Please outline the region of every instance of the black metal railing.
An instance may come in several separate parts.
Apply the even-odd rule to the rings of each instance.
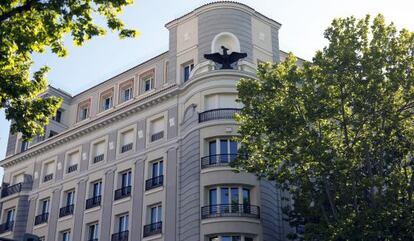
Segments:
[[[53,179],[53,173],[49,174],[48,174],[44,176],[43,182],[45,182],[49,181]]]
[[[128,241],[129,233],[128,229],[127,231],[124,231],[112,234],[112,236],[111,241]]]
[[[86,200],[86,209],[88,209],[102,205],[101,204],[101,195],[97,196],[95,196]]]
[[[124,187],[123,187],[119,189],[115,190],[114,199],[114,200],[118,200],[123,198],[128,197],[131,195],[131,186],[126,186]]]
[[[6,197],[13,194],[21,192],[22,188],[22,183],[18,183],[10,186],[4,186],[1,191],[1,198]]]
[[[93,163],[97,163],[98,162],[103,161],[104,157],[104,154],[100,154],[100,155],[95,156],[93,160]]]
[[[74,164],[74,165],[69,166],[67,172],[68,173],[70,173],[76,171],[78,167],[78,164]]]
[[[0,234],[11,231],[13,230],[14,222],[15,221],[11,221],[1,224],[0,225]]]
[[[35,216],[35,219],[34,224],[37,225],[45,223],[49,222],[48,221],[48,219],[49,213],[42,213],[42,214]]]
[[[143,237],[147,237],[153,235],[162,233],[162,222],[155,222],[157,223],[152,223],[144,226],[143,231]]]
[[[220,154],[205,156],[201,158],[201,167],[202,169],[210,167],[216,167],[225,166],[229,166],[231,161],[232,162],[237,158],[238,154],[234,153],[229,153],[227,154]]]
[[[130,144],[126,144],[121,147],[121,153],[128,152],[126,151],[132,150],[133,144],[134,143],[128,143]]]
[[[154,177],[147,180],[146,181],[145,186],[145,190],[149,190],[154,188],[159,187],[163,185],[163,175],[159,175],[161,176]]]
[[[72,205],[74,204],[70,205],[60,208],[59,217],[63,217],[65,216],[72,215],[74,211],[74,205]]]
[[[221,204],[219,205],[213,205],[205,206],[201,208],[201,217],[202,219],[218,217],[247,217],[260,219],[260,208],[257,206],[246,204]]]
[[[235,113],[239,113],[240,111],[240,109],[234,108],[223,108],[219,109],[214,109],[205,111],[201,113],[199,113],[199,123],[212,120],[227,119],[233,119]]]
[[[153,142],[157,140],[162,139],[164,136],[164,131],[160,131],[160,132],[155,133],[151,135],[151,142]]]

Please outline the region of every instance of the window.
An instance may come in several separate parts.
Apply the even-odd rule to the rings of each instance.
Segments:
[[[49,213],[49,209],[50,199],[48,198],[46,199],[44,199],[40,201],[40,214],[44,214]]]
[[[80,152],[78,151],[74,152],[73,152],[69,154],[68,153],[67,160],[66,173],[69,173],[77,171],[79,162],[80,162]]]
[[[118,232],[121,232],[128,231],[129,220],[129,216],[128,214],[124,214],[126,215],[119,216],[118,221],[119,219],[118,224]]]
[[[133,80],[129,80],[121,84],[120,87],[119,102],[122,103],[127,101],[133,98]]]
[[[104,160],[105,152],[105,141],[99,141],[101,142],[94,143],[93,146],[93,163],[96,163],[101,161]]]
[[[24,182],[24,173],[19,173],[21,174],[18,174],[14,176],[13,177],[13,182],[11,183],[15,184],[22,183]]]
[[[204,109],[207,110],[217,109],[230,108],[234,108],[238,109],[242,107],[241,103],[237,102],[236,103],[237,95],[238,94],[211,94],[213,95],[209,95],[205,96],[205,104]]]
[[[109,109],[113,107],[113,88],[104,92],[100,95],[100,110],[101,112]]]
[[[121,153],[128,152],[126,151],[132,150],[133,146],[134,138],[134,130],[132,129],[125,131],[121,133],[120,137],[121,139]]]
[[[92,197],[96,197],[101,196],[102,181],[97,181],[93,183],[92,184]]]
[[[130,100],[132,97],[132,87],[128,88],[123,90],[123,102]]]
[[[60,109],[56,111],[56,114],[53,118],[52,116],[52,120],[53,120],[60,123],[61,122],[62,112]]]
[[[163,117],[156,119],[152,121],[151,122],[151,142],[153,142],[162,139],[164,136],[164,117]]]
[[[27,150],[29,146],[29,142],[25,141],[22,141],[21,144],[21,150],[19,151],[23,152]]]
[[[161,161],[163,160],[152,163],[152,177],[157,177],[163,175],[163,161]]]
[[[150,223],[152,224],[160,222],[162,222],[162,207],[161,205],[157,205],[150,208]]]
[[[5,223],[9,224],[13,222],[14,222],[15,214],[15,209],[13,208],[6,211],[6,216]]]
[[[64,205],[69,206],[73,205],[74,204],[75,192],[74,190],[69,190],[71,191],[67,191],[65,194],[66,198]]]
[[[49,138],[54,137],[52,136],[58,135],[58,132],[57,132],[50,130],[49,134]]]
[[[238,150],[238,144],[237,142],[230,139],[224,138],[218,138],[220,139],[215,139],[208,142],[208,165],[221,164],[229,163],[229,162],[234,160],[237,156]]]
[[[191,71],[193,70],[194,66],[193,62],[189,62],[189,63],[183,65],[183,78],[184,82],[188,81],[190,77]]]
[[[99,237],[99,227],[98,223],[92,223],[94,224],[89,224],[88,227],[88,241],[97,240]]]
[[[208,194],[209,196],[208,201],[209,201],[208,205],[214,205],[225,204],[223,205],[231,204],[235,204],[235,205],[239,204],[250,205],[250,189],[237,186],[218,186],[220,187],[215,187],[208,190]],[[220,197],[218,197],[217,193],[220,193]]]
[[[63,232],[62,233],[62,241],[70,241],[70,231],[65,231]]]
[[[131,171],[128,171],[121,173],[121,188],[127,187],[131,186]]]
[[[222,236],[218,236],[212,237],[208,240],[211,241],[242,241],[241,236],[233,235],[224,235]],[[245,236],[244,241],[252,241],[252,239],[250,239],[246,237]]]
[[[143,81],[144,88],[144,92],[149,91],[153,89],[153,78],[152,76],[148,76],[144,78],[143,77],[142,83]]]
[[[45,164],[44,167],[43,174],[44,172],[43,182],[46,182],[53,179],[53,175],[55,170],[55,163],[53,162],[49,162]]]
[[[81,102],[78,106],[78,121],[81,121],[87,119],[90,115],[90,100],[88,100]]]

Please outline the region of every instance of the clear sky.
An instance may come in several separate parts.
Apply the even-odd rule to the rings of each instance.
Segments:
[[[206,0],[152,0],[150,1],[136,1],[134,5],[126,8],[121,18],[126,22],[127,26],[137,28],[141,33],[140,37],[135,39],[119,40],[115,34],[111,33],[103,37],[93,39],[81,47],[74,47],[68,37],[66,42],[70,54],[65,58],[59,58],[49,53],[34,56],[35,65],[34,70],[45,64],[52,68],[48,75],[51,84],[74,95],[164,51],[168,50],[168,32],[164,24],[186,13],[203,4],[211,2]],[[310,60],[316,50],[320,49],[327,43],[323,38],[323,31],[335,17],[344,17],[352,15],[362,17],[366,14],[376,15],[381,12],[390,21],[394,22],[398,28],[407,28],[414,32],[414,19],[413,14],[414,0],[306,0],[242,0],[238,1],[247,4],[263,14],[283,24],[280,31],[280,49],[286,51],[290,51],[303,58]],[[5,120],[4,111],[0,111],[0,160],[5,156],[9,126],[9,122]],[[2,173],[0,169],[0,178]]]

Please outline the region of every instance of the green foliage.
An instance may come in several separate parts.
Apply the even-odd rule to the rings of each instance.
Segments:
[[[44,52],[46,48],[50,48],[52,52],[61,57],[66,55],[67,51],[63,43],[63,38],[70,33],[76,45],[81,45],[92,37],[105,34],[105,28],[97,25],[93,20],[93,15],[101,15],[106,19],[108,28],[119,32],[120,38],[135,37],[138,33],[134,30],[126,29],[123,23],[118,17],[123,7],[133,3],[133,0],[5,0],[0,2],[0,107],[5,109],[7,119],[13,120],[11,128],[13,132],[22,132],[24,138],[29,139],[37,134],[43,135],[43,127],[56,112],[62,100],[54,97],[40,97],[39,95],[47,89],[47,80],[45,75],[48,71],[48,67],[43,67],[30,76],[30,69],[33,63],[31,56],[35,52],[40,53]]]
[[[386,24],[383,17],[379,15],[371,22],[369,16],[359,20],[352,17],[334,20],[324,35],[330,42],[323,50],[316,53],[312,63],[305,63],[302,69],[297,66],[295,57],[291,54],[280,64],[264,64],[259,66],[257,79],[243,79],[238,83],[239,99],[245,106],[237,118],[241,125],[239,141],[243,144],[240,152],[249,154],[249,160],[238,159],[235,164],[239,168],[276,181],[289,195],[293,204],[284,209],[292,226],[304,225],[305,233],[301,236],[292,233],[289,238],[300,240],[343,241],[347,240],[378,241],[414,240],[414,208],[413,204],[414,176],[414,33],[404,30],[398,32],[392,24]]]

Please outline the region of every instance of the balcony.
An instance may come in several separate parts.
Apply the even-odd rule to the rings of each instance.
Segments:
[[[126,151],[132,150],[133,144],[134,143],[128,143],[130,144],[126,144],[121,147],[121,153],[128,152]]]
[[[67,172],[68,173],[75,172],[77,170],[78,166],[78,164],[74,164],[74,165],[69,166]]]
[[[235,160],[236,159],[238,154],[234,153],[231,153],[227,154],[221,154],[205,156],[201,158],[201,168],[203,169],[212,167],[216,167],[229,166],[231,161]]]
[[[158,222],[150,224],[144,226],[143,231],[143,237],[153,236],[152,235],[163,233],[162,232],[162,222]]]
[[[221,217],[245,217],[259,219],[260,217],[260,208],[257,206],[245,204],[221,204],[219,205],[213,205],[205,206],[201,208],[201,218],[203,219]]]
[[[128,229],[127,231],[117,232],[119,233],[112,234],[111,241],[128,241],[129,233]]]
[[[14,222],[15,221],[11,221],[1,224],[0,225],[0,234],[8,232],[13,230]]]
[[[151,135],[151,142],[152,142],[162,139],[164,136],[164,131],[160,131],[160,132],[155,133]]]
[[[145,186],[145,190],[149,190],[159,187],[163,185],[163,175],[159,175],[161,176],[154,177],[150,179],[146,180]]]
[[[3,198],[11,195],[17,193],[21,192],[22,188],[22,183],[18,183],[10,186],[4,186],[1,191],[1,197]]]
[[[127,187],[123,187],[119,189],[118,189],[115,191],[114,200],[118,200],[123,198],[128,197],[131,195],[131,186],[125,186]]]
[[[48,219],[49,213],[42,213],[42,214],[35,216],[35,219],[34,224],[37,225],[45,223],[47,223]]]
[[[100,155],[95,156],[93,160],[93,163],[97,163],[101,161],[103,161],[104,158],[104,154],[100,154]]]
[[[228,119],[232,119],[234,118],[234,114],[239,113],[240,113],[240,109],[234,108],[223,108],[219,109],[214,109],[205,111],[201,113],[199,113],[199,123],[200,123],[213,120]]]
[[[48,174],[44,176],[43,181],[43,182],[47,182],[53,179],[53,173],[49,174]]]
[[[74,205],[72,204],[73,205],[69,205],[65,207],[60,208],[59,217],[63,217],[65,216],[72,215],[74,211]]]
[[[86,209],[88,209],[102,205],[101,204],[101,196],[99,196],[101,195],[90,198],[86,200]]]

